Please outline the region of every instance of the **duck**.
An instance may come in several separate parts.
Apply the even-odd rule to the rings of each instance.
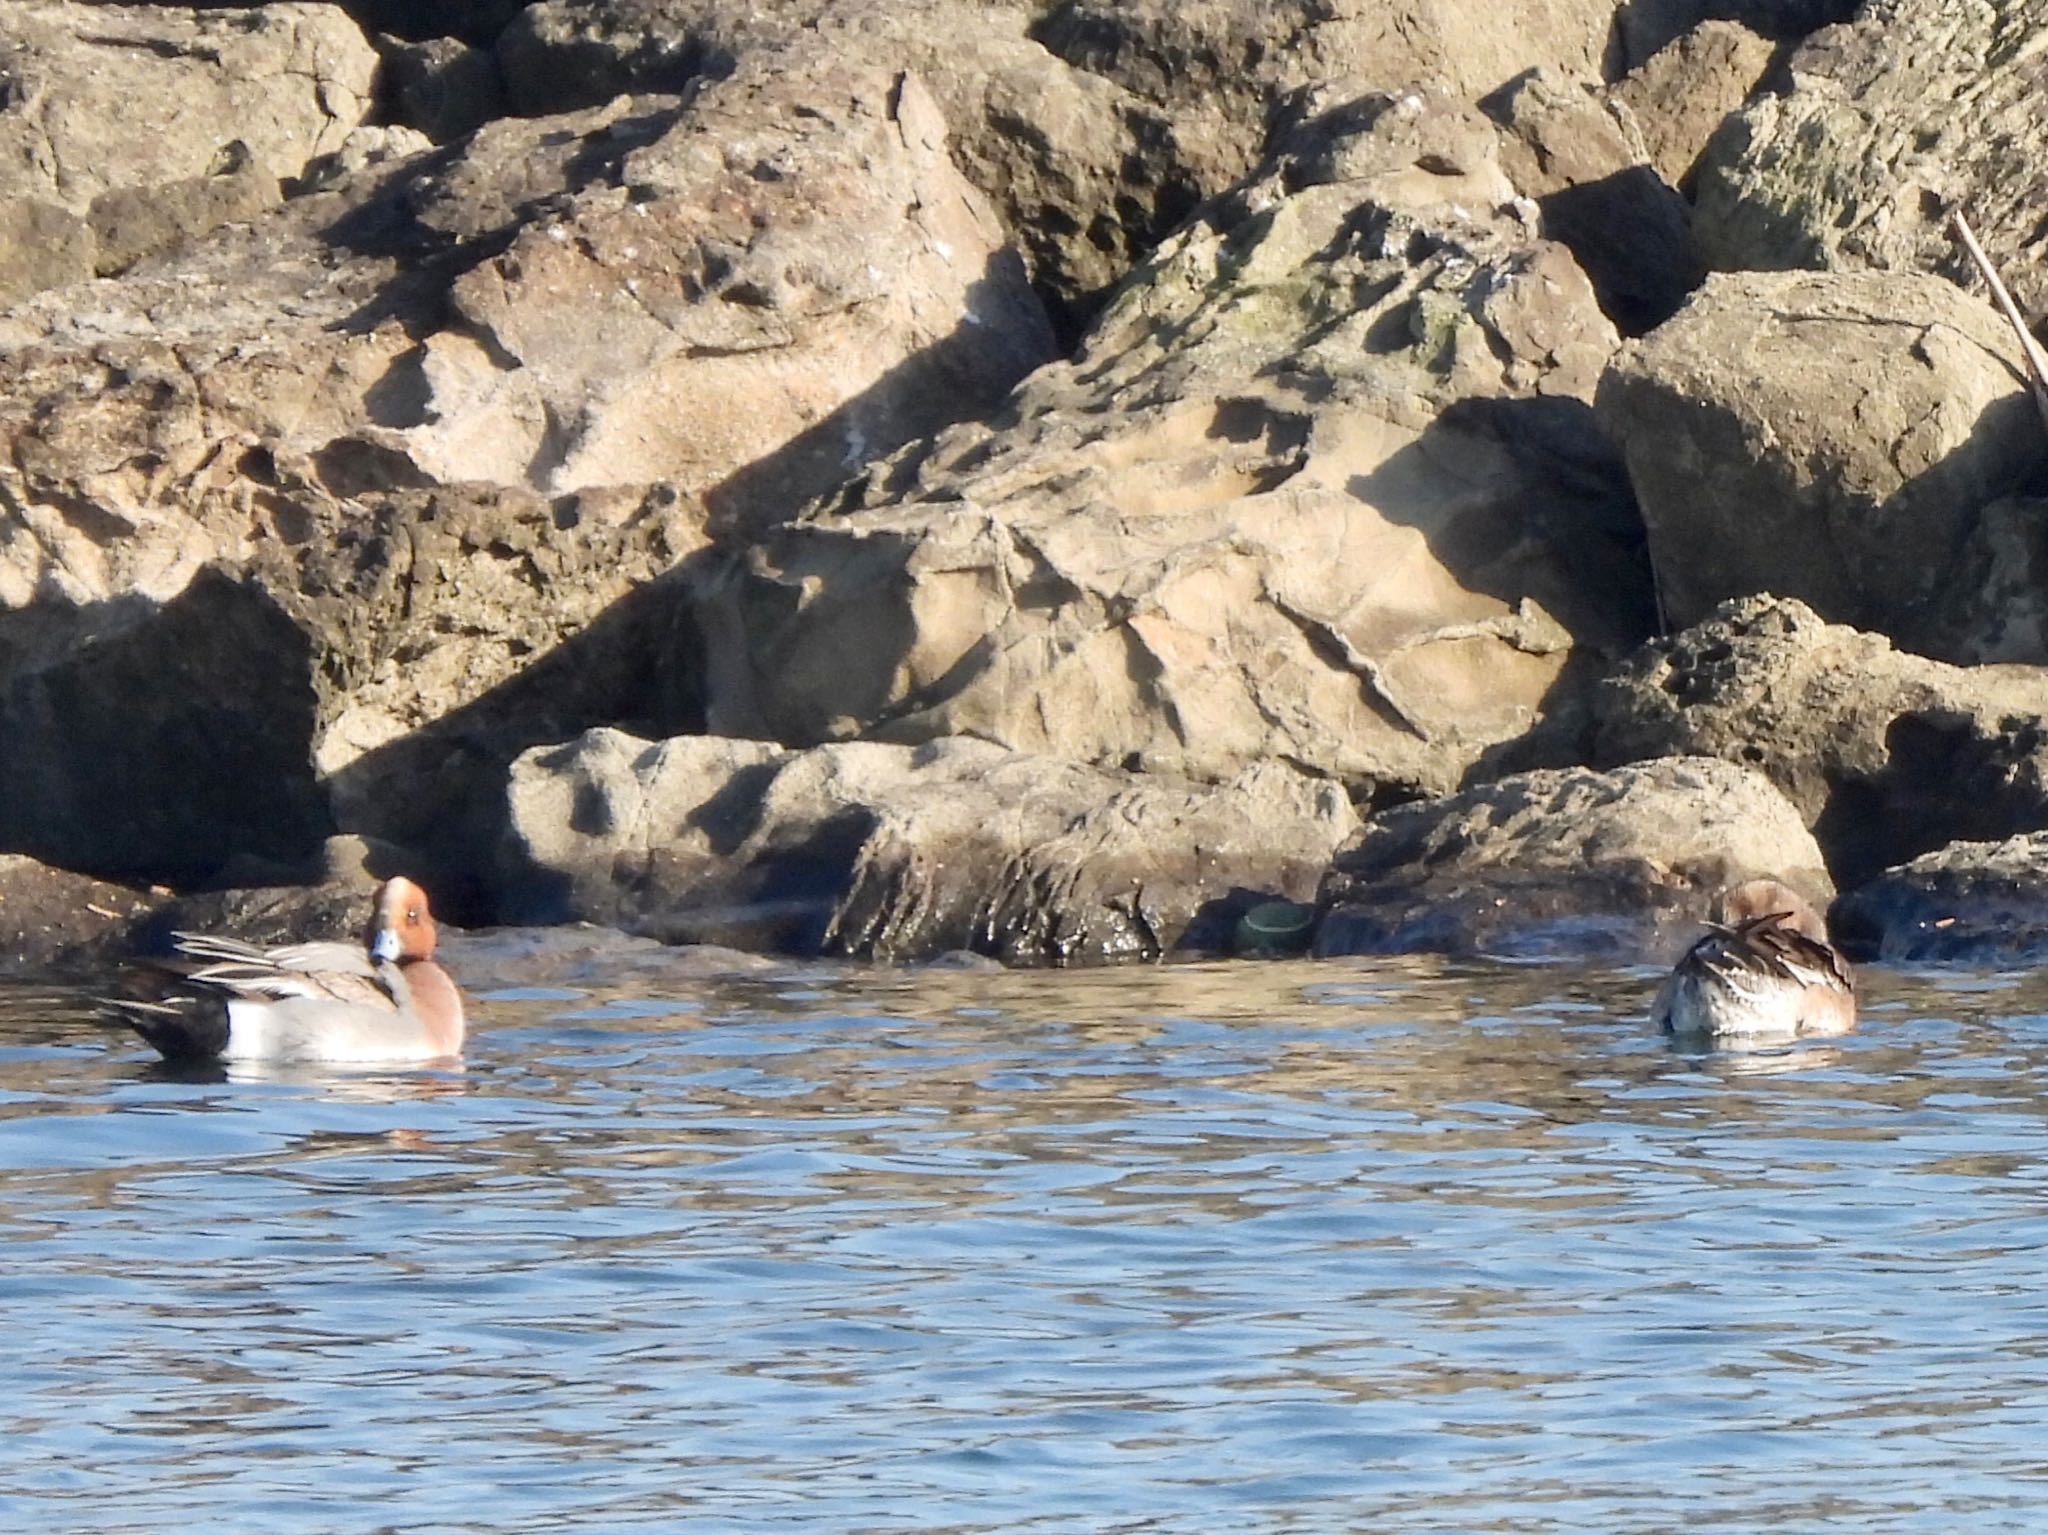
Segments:
[[[1760,878],[1740,882],[1718,897],[1709,932],[1690,947],[1658,989],[1650,1016],[1666,1033],[1729,1038],[1789,1037],[1846,1034],[1857,1020],[1854,981],[1849,965],[1829,939],[1823,918],[1808,901],[1778,879]]]
[[[183,932],[174,935],[175,958],[150,964],[158,994],[146,999],[106,999],[104,1007],[172,1063],[422,1063],[460,1056],[467,1030],[462,994],[451,976],[434,959],[438,936],[426,894],[415,881],[397,876],[380,885],[364,943],[312,942],[264,948],[229,937]]]

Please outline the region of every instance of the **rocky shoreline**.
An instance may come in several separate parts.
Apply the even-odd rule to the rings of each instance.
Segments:
[[[171,924],[235,920],[256,933],[331,929],[379,874],[412,872],[458,924],[594,921],[655,938],[907,962],[963,949],[1025,965],[1257,949],[1275,911],[1289,949],[1666,955],[1724,882],[1773,872],[1822,901],[1859,954],[2023,961],[2048,949],[2034,874],[2048,865],[2048,440],[2017,343],[1944,230],[1964,208],[2030,317],[2043,313],[2036,54],[2048,0],[1509,0],[1481,10],[1424,0],[1351,8],[1130,0],[804,0],[770,9],[681,0],[155,6],[20,0],[0,11],[0,975],[86,971]]]

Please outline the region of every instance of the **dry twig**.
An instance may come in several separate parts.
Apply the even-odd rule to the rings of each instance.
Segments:
[[[2019,309],[1983,250],[1962,212],[1958,209],[1951,215],[1951,228],[1979,271],[2018,337],[2028,365],[2031,392],[2044,423],[2048,426],[2048,354],[2033,335]]]

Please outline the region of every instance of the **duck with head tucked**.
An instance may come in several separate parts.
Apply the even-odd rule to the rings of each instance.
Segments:
[[[1830,941],[1821,915],[1799,894],[1776,879],[1752,879],[1727,890],[1719,897],[1708,934],[1693,944],[1659,988],[1650,1015],[1662,1029],[1673,1034],[1754,1040],[1845,1034],[1854,1028],[1857,1011],[1850,967]]]
[[[391,878],[380,887],[364,944],[312,942],[265,949],[230,938],[186,933],[175,935],[176,958],[155,965],[161,994],[146,1000],[110,998],[106,1008],[170,1061],[361,1064],[422,1062],[459,1056],[466,1033],[462,993],[435,959],[436,931],[424,891],[408,878]]]

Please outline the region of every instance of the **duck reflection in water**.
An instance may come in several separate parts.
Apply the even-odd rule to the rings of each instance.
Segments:
[[[1754,879],[1735,886],[1719,896],[1708,933],[1691,946],[1659,988],[1650,1014],[1659,1027],[1675,1035],[1744,1042],[1841,1035],[1852,1031],[1856,1017],[1854,985],[1849,966],[1830,941],[1821,915],[1798,893],[1776,879]]]

